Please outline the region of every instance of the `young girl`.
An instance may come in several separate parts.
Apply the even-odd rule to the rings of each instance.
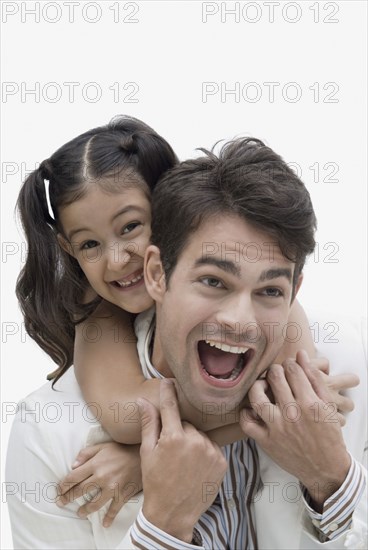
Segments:
[[[18,205],[28,244],[28,257],[17,283],[17,294],[24,316],[27,331],[59,367],[50,377],[55,383],[74,361],[76,375],[86,401],[98,403],[102,424],[114,439],[122,443],[140,443],[140,428],[135,401],[141,396],[159,404],[158,380],[145,380],[140,369],[132,323],[134,315],[154,305],[145,288],[143,276],[144,253],[150,238],[150,194],[161,175],[178,161],[168,143],[144,123],[130,117],[121,117],[104,126],[86,132],[59,149],[26,179],[19,196]],[[112,459],[120,452],[117,444],[91,447],[78,458],[75,471],[61,483],[62,504],[83,494],[83,481],[95,479],[97,471],[106,456],[116,465],[99,485],[103,487],[102,498],[81,511],[93,512],[113,496],[115,501],[105,525],[109,525],[123,503],[108,488],[113,482],[120,483],[121,461]],[[285,344],[278,361],[294,355],[302,347],[312,356],[314,349],[306,317],[301,307],[296,303],[288,320],[301,325],[303,338],[295,344]],[[223,445],[242,436],[238,427],[212,432],[211,436]],[[351,406],[337,394],[336,400],[340,409]],[[207,431],[218,426],[206,422],[198,428]]]

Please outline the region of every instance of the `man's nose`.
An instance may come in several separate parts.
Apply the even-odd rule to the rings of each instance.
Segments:
[[[234,296],[225,300],[221,305],[216,316],[216,321],[224,336],[225,333],[227,341],[237,343],[248,343],[255,342],[259,335],[260,328],[258,324],[253,301],[250,295],[248,294],[241,296]]]

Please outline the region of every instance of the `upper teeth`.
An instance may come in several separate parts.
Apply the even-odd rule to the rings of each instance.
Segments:
[[[228,352],[237,354],[241,354],[247,352],[249,348],[243,347],[231,346],[224,343],[222,343],[214,341],[205,340],[206,344],[221,350],[225,352]]]
[[[122,287],[126,287],[131,285],[137,282],[143,278],[143,273],[141,273],[141,274],[137,276],[131,280],[126,282],[122,281],[115,281]]]

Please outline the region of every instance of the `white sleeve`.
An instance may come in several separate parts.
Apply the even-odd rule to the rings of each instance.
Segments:
[[[7,459],[5,488],[12,529],[14,549],[78,549],[114,548],[127,549],[128,534],[141,505],[139,498],[128,504],[120,511],[121,519],[108,529],[104,529],[101,524],[101,517],[99,513],[92,514],[86,519],[79,518],[76,512],[80,505],[76,502],[61,508],[56,505],[56,485],[66,474],[75,455],[75,449],[79,450],[80,440],[77,436],[81,427],[77,421],[74,426],[69,423],[47,424],[41,415],[32,414],[37,408],[37,403],[29,399],[22,402],[22,415],[19,411],[14,420],[9,443]]]
[[[365,480],[365,488],[354,511],[349,529],[342,533],[333,540],[322,542],[318,540],[318,536],[311,519],[305,510],[302,521],[308,542],[303,548],[310,548],[349,549],[368,548],[368,529],[367,525],[368,511],[367,473],[366,469],[367,459],[367,444],[366,440],[367,428],[367,374],[366,319],[358,319],[354,320],[332,315],[319,322],[320,334],[318,349],[321,355],[326,356],[330,361],[330,374],[337,374],[347,372],[353,372],[359,375],[360,385],[345,392],[352,398],[355,404],[355,409],[345,417],[347,422],[343,429],[344,439],[348,449],[352,455],[360,464]],[[331,332],[332,325],[335,331],[332,339]]]

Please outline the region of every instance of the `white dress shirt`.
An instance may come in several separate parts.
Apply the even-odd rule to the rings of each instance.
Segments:
[[[83,399],[71,367],[56,385],[56,391],[52,390],[50,382],[46,384],[19,403],[19,409],[15,419],[9,444],[6,479],[6,491],[9,507],[15,548],[71,549],[154,548],[199,548],[195,545],[187,545],[162,532],[147,522],[140,512],[143,499],[142,493],[133,498],[123,507],[111,527],[106,529],[101,524],[108,505],[83,520],[77,516],[77,509],[84,502],[83,498],[62,508],[55,505],[56,485],[70,470],[71,466],[81,447],[108,440],[108,436],[96,420]],[[303,503],[286,502],[281,490],[291,477],[260,452],[260,473],[263,483],[270,479],[280,486],[275,488],[272,503],[263,492],[258,500],[254,502],[256,528],[259,548],[344,548],[364,548],[364,538],[367,522],[363,519],[366,509],[366,495],[358,502],[350,528],[334,540],[321,543],[315,526]],[[356,402],[356,409],[349,417],[345,430],[348,447],[355,459],[360,459],[361,442],[357,443],[356,424],[349,422],[350,418],[366,419],[366,400],[361,398],[361,390],[353,390],[352,395]],[[361,375],[363,367],[362,358],[356,350],[360,338],[355,337],[352,352],[354,359],[353,370]],[[344,341],[336,352],[339,357],[345,356],[345,372],[348,368],[350,357],[350,344]],[[148,335],[138,331],[139,347],[141,352]],[[151,542],[142,543],[138,539],[147,535]],[[290,521],[286,530],[283,520],[286,516]]]

